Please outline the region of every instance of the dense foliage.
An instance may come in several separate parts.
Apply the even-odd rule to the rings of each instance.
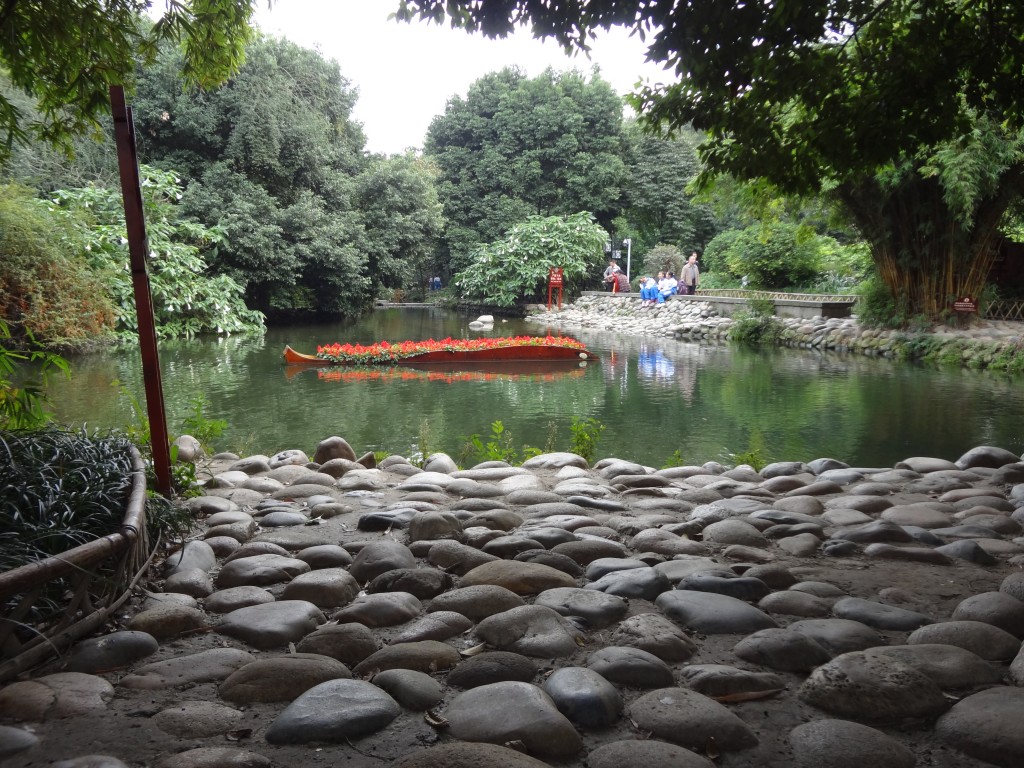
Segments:
[[[703,255],[704,262],[709,272],[723,271],[735,278],[746,277],[753,288],[778,289],[803,284],[817,272],[819,263],[819,238],[813,234],[801,233],[798,227],[792,224],[777,224],[769,228],[755,225],[741,230],[730,230],[720,234],[710,242]]]
[[[259,312],[247,309],[242,298],[242,287],[227,275],[210,275],[203,253],[221,242],[223,234],[182,218],[178,201],[181,197],[179,181],[172,172],[161,171],[143,166],[141,174],[148,243],[150,251],[147,265],[158,335],[169,337],[263,331],[263,318]],[[115,309],[116,331],[129,336],[138,332],[132,279],[128,266],[129,259],[121,191],[103,187],[87,187],[73,190],[57,190],[52,201],[68,212],[75,231],[61,243],[68,252],[80,248],[95,276],[102,276],[105,288]]]
[[[550,267],[562,267],[566,290],[572,292],[586,279],[600,273],[604,243],[608,235],[586,211],[568,216],[530,217],[524,222],[513,226],[505,239],[482,246],[472,253],[472,263],[455,277],[454,283],[461,296],[468,300],[501,307],[510,307],[519,302],[541,299],[547,284]]]
[[[131,84],[138,59],[151,60],[160,43],[178,43],[183,51],[182,73],[187,83],[208,87],[222,81],[237,67],[252,29],[248,26],[256,0],[177,0],[167,2],[165,14],[153,25],[142,16],[153,3],[149,0],[50,0],[46,2],[20,2],[13,0],[0,4],[0,70],[5,71],[16,90],[33,95],[39,110],[29,117],[8,94],[0,90],[0,163],[14,143],[36,139],[69,147],[72,136],[98,127],[98,117],[109,112],[109,85]]]
[[[104,280],[89,267],[82,242],[72,224],[49,204],[34,197],[29,189],[13,185],[0,186],[0,321],[5,320],[51,346],[78,346],[109,333],[114,327],[115,306],[107,292]]]
[[[438,189],[448,223],[442,243],[453,272],[467,267],[474,247],[505,237],[511,227],[531,216],[569,215],[587,209],[607,228],[619,211],[626,175],[622,142],[622,105],[620,99],[596,72],[588,78],[578,72],[556,73],[550,70],[532,79],[514,68],[483,76],[471,85],[466,97],[452,97],[444,113],[432,121],[425,142],[425,153],[439,168]]]

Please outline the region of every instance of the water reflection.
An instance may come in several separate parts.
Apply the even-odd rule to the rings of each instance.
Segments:
[[[230,422],[224,445],[246,452],[268,452],[295,447],[311,451],[319,440],[334,433],[345,436],[358,450],[385,450],[408,454],[421,447],[457,453],[467,435],[490,432],[490,423],[499,418],[518,445],[544,446],[553,429],[559,449],[568,445],[568,425],[573,417],[599,419],[606,427],[599,450],[659,466],[676,451],[689,462],[723,459],[728,453],[757,449],[768,459],[811,459],[828,455],[862,466],[887,466],[914,454],[955,457],[976,444],[994,444],[1019,453],[1024,449],[1024,399],[1019,379],[983,372],[929,369],[883,360],[799,350],[756,350],[587,331],[571,332],[601,357],[596,364],[567,371],[418,371],[408,368],[289,371],[280,358],[285,343],[305,352],[327,343],[554,333],[560,330],[520,321],[500,322],[490,331],[479,333],[468,330],[469,316],[432,309],[380,311],[355,323],[271,329],[265,337],[162,343],[161,354],[169,426],[176,433],[197,395],[205,396],[209,416]],[[132,396],[142,399],[141,365],[135,348],[75,359],[72,383],[55,382],[50,391],[61,419],[100,427],[125,425],[131,418],[131,405],[110,383],[117,379]]]

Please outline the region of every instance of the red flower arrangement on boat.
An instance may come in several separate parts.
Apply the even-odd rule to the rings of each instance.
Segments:
[[[573,338],[547,335],[542,337],[528,336],[464,339],[445,338],[441,340],[411,341],[392,343],[385,341],[369,345],[353,344],[335,344],[317,347],[317,358],[336,363],[363,364],[387,364],[435,353],[481,353],[487,351],[528,347],[554,347],[587,353],[585,345]]]

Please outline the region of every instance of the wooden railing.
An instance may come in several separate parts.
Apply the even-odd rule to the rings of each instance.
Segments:
[[[0,682],[7,681],[53,656],[61,654],[74,642],[100,628],[128,598],[149,565],[154,553],[149,544],[146,526],[146,483],[144,463],[136,448],[132,447],[132,486],[120,530],[62,553],[0,574],[0,606],[4,606],[0,621]],[[28,621],[34,609],[44,598],[48,584],[62,580],[69,598],[54,614]],[[30,631],[31,637],[19,632],[19,628]]]
[[[1024,300],[996,300],[989,303],[984,310],[984,317],[988,319],[1024,322]]]

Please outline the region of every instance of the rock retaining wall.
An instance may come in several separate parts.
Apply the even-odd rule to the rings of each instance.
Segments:
[[[959,329],[937,326],[927,332],[919,333],[860,326],[855,316],[850,318],[774,319],[781,326],[780,343],[784,346],[845,352],[892,358],[1019,372],[1024,371],[1024,324],[978,319],[968,328]],[[528,316],[529,320],[564,327],[589,328],[633,335],[653,335],[693,341],[726,342],[738,319],[720,315],[709,303],[698,301],[670,301],[660,305],[644,306],[638,298],[586,295],[559,311],[542,311]]]

